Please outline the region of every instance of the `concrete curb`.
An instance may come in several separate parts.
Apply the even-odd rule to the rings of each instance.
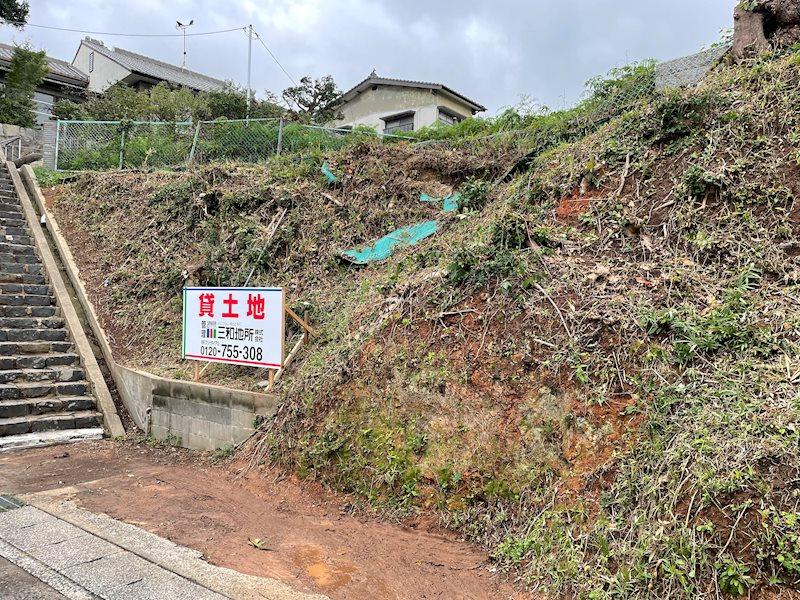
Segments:
[[[65,577],[43,563],[5,541],[0,539],[0,556],[9,561],[46,584],[69,600],[95,600],[95,596],[71,580]]]
[[[275,579],[248,575],[225,568],[212,565],[204,561],[200,552],[181,546],[135,526],[114,519],[104,514],[95,514],[78,507],[72,501],[53,498],[51,493],[25,495],[21,499],[40,510],[198,585],[227,597],[239,600],[328,600],[328,596],[298,591],[286,584]]]
[[[7,160],[6,165],[8,169],[28,224],[35,241],[37,250],[45,267],[57,301],[79,354],[87,377],[97,402],[98,410],[102,413],[104,426],[111,437],[120,437],[125,435],[125,431],[104,378],[78,315],[68,293],[67,289],[40,223],[18,171],[13,162]]]

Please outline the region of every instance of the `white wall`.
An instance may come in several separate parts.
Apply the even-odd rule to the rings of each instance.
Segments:
[[[382,131],[385,125],[382,119],[409,110],[415,111],[414,120],[414,129],[417,130],[437,122],[439,114],[439,106],[444,106],[466,118],[472,115],[470,108],[462,103],[434,90],[389,86],[379,86],[376,90],[368,89],[346,104],[341,110],[343,118],[333,122],[336,127],[365,125]]]
[[[127,77],[131,72],[110,59],[81,43],[72,64],[81,70],[89,76],[89,90],[95,92],[102,92],[112,85]],[[94,51],[94,68],[90,73],[89,64],[89,54]]]

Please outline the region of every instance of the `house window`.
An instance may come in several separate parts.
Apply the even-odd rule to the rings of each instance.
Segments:
[[[89,53],[88,62],[88,70],[90,73],[93,72],[94,68],[94,62],[95,54],[93,51]]]
[[[399,132],[409,132],[414,131],[414,113],[411,112],[384,118],[385,125],[384,132],[386,134],[391,134]]]
[[[465,117],[443,107],[439,107],[438,116],[439,121],[446,125],[453,125],[462,121],[466,118]]]

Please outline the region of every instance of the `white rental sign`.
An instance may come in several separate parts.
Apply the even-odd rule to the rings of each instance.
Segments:
[[[184,288],[183,342],[182,349],[183,357],[190,360],[212,361],[274,369],[282,368],[284,359],[284,298],[282,289],[248,288]]]

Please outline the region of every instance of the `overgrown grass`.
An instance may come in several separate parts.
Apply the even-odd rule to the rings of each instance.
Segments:
[[[722,594],[745,594],[770,585],[796,588],[800,583],[797,519],[800,512],[800,339],[797,205],[800,183],[796,157],[800,149],[800,66],[792,54],[722,69],[697,91],[656,93],[650,87],[650,66],[625,71],[615,85],[600,82],[581,110],[524,116],[525,135],[510,143],[501,136],[478,142],[416,145],[364,143],[325,156],[342,180],[329,188],[315,163],[288,156],[272,162],[269,174],[238,166],[167,175],[90,177],[70,187],[57,205],[77,236],[101,245],[80,269],[109,278],[100,292],[107,319],[132,331],[153,314],[130,308],[130,289],[145,307],[165,307],[149,331],[154,347],[169,348],[179,309],[174,305],[186,265],[201,263],[203,283],[234,284],[255,265],[258,280],[284,286],[310,313],[324,335],[303,353],[283,385],[281,410],[247,449],[255,464],[268,460],[352,494],[367,507],[397,515],[427,509],[489,551],[500,566],[540,592],[582,598],[716,598]],[[461,191],[465,203],[460,213],[442,217],[441,234],[378,265],[356,270],[337,261],[335,249],[368,241],[400,225],[432,216],[416,199],[432,186]],[[457,142],[480,138],[495,124],[463,123],[449,132]],[[258,263],[267,223],[285,207],[286,221]],[[617,102],[632,81],[647,87],[646,101]]]

